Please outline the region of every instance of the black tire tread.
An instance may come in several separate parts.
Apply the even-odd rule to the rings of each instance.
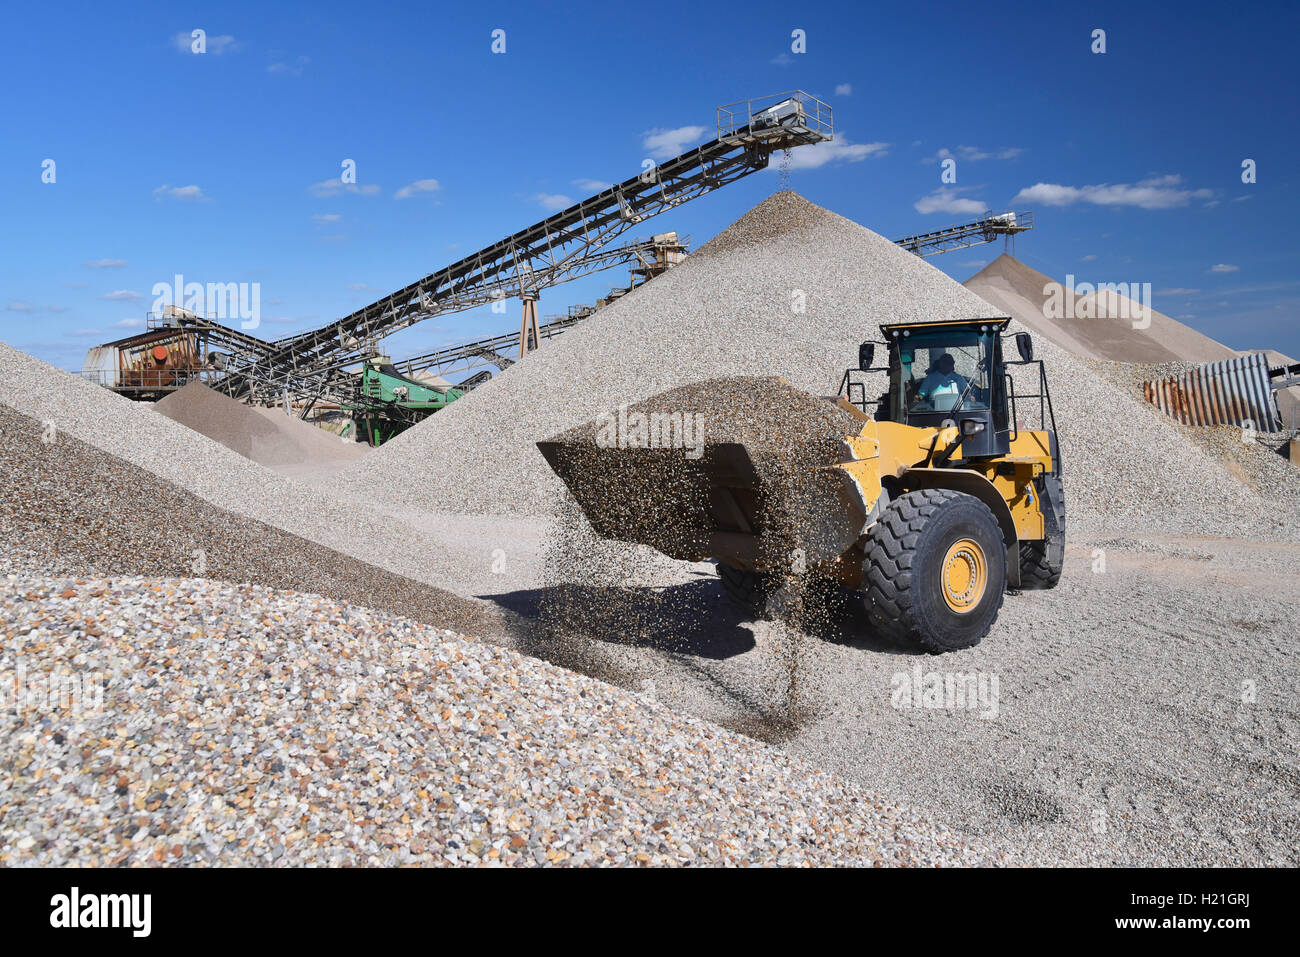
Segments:
[[[865,551],[863,590],[868,616],[874,626],[888,638],[918,645],[933,654],[956,650],[956,646],[932,641],[914,622],[912,612],[915,603],[911,570],[916,548],[926,523],[942,508],[960,498],[974,498],[949,489],[923,489],[906,493],[892,501],[877,522],[868,530]],[[990,586],[997,589],[997,609],[1001,608],[1005,586],[990,582]],[[990,511],[989,520],[996,523]],[[978,636],[970,645],[978,643]]]
[[[755,572],[735,568],[719,560],[717,566],[719,578],[728,597],[743,610],[756,617],[762,615],[766,607],[770,591],[763,576]]]

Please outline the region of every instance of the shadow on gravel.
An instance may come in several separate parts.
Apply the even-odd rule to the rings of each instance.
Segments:
[[[747,627],[754,619],[729,599],[716,579],[707,575],[700,580],[664,588],[562,585],[478,596],[531,623],[543,624],[547,607],[578,613],[578,619],[566,622],[564,627],[579,630],[591,640],[717,660],[723,660],[752,651],[756,642]],[[818,598],[818,610],[804,616],[802,632],[813,639],[861,651],[924,656],[924,652],[909,643],[898,642],[875,632],[857,593],[839,587]]]
[[[810,637],[831,644],[866,652],[926,656],[926,652],[911,644],[894,640],[877,632],[868,617],[860,594],[843,587],[835,586],[817,598],[818,607],[813,613],[804,616],[803,632]]]
[[[512,623],[509,634],[516,650],[631,690],[641,690],[640,678],[618,654],[618,647],[651,650],[671,660],[675,668],[725,703],[728,714],[717,722],[726,728],[770,744],[785,743],[816,717],[817,706],[796,689],[803,685],[796,662],[784,691],[752,686],[745,677],[720,673],[715,665],[751,652],[757,647],[750,616],[728,598],[715,576],[705,575],[693,581],[663,588],[561,585],[476,596],[501,606]],[[925,654],[916,648],[891,641],[874,633],[857,594],[833,587],[816,598],[815,608],[805,608],[802,631],[793,634],[788,653],[806,642],[825,642],[864,652],[900,655]]]
[[[534,623],[537,629],[565,631],[592,641],[720,660],[750,652],[756,645],[752,633],[743,627],[747,618],[726,600],[716,580],[706,579],[663,588],[563,585],[478,596]]]

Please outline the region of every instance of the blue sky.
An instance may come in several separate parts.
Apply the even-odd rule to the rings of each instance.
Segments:
[[[812,200],[892,238],[962,220],[978,208],[1032,207],[1039,227],[1019,240],[1018,258],[1058,280],[1152,283],[1155,307],[1237,348],[1271,347],[1300,356],[1300,247],[1294,226],[1300,215],[1292,169],[1297,143],[1297,5],[956,3],[694,4],[686,10],[614,3],[450,5],[322,2],[302,5],[161,3],[12,6],[4,61],[4,148],[0,153],[0,338],[65,368],[79,368],[88,346],[131,333],[150,307],[152,286],[181,272],[189,282],[260,282],[265,338],[324,324],[548,214],[554,206],[636,173],[655,145],[690,147],[711,137],[716,105],[793,88],[806,89],[834,106],[837,144],[822,152],[796,151],[790,185]],[[699,245],[777,188],[778,174],[768,170],[650,221],[632,237],[676,228]],[[388,341],[395,356],[518,326],[515,303],[506,317],[482,309],[431,320]],[[627,283],[625,271],[612,270],[547,291],[539,307],[545,317]],[[930,259],[960,281],[1000,253],[999,243]],[[358,189],[333,187],[344,159],[356,160]],[[957,184],[941,184],[942,158],[956,158]],[[206,31],[207,53],[190,53],[190,31]],[[1257,161],[1257,183],[1240,181],[1244,158]],[[491,53],[491,32],[506,30],[506,54]],[[1106,30],[1106,54],[1091,53],[1093,30]],[[790,50],[795,28],[806,33],[806,53]],[[55,183],[41,182],[45,159],[55,160]]]

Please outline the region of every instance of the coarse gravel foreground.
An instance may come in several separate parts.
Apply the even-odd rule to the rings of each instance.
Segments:
[[[312,595],[188,579],[50,579],[10,576],[0,584],[1,671],[10,690],[17,675],[24,691],[0,711],[0,865],[225,865],[568,864],[970,865],[1006,863],[1003,857],[763,745],[616,688],[497,646]]]

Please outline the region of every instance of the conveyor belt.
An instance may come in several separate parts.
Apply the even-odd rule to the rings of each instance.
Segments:
[[[216,386],[233,395],[245,395],[256,381],[293,386],[294,376],[334,378],[344,367],[361,361],[374,341],[427,318],[508,298],[536,295],[542,289],[630,259],[643,243],[610,249],[611,241],[649,218],[766,167],[773,151],[831,140],[833,133],[831,110],[827,105],[799,90],[718,109],[718,138],[602,191],[470,255],[324,327],[279,340],[268,351],[232,353],[232,366]]]

